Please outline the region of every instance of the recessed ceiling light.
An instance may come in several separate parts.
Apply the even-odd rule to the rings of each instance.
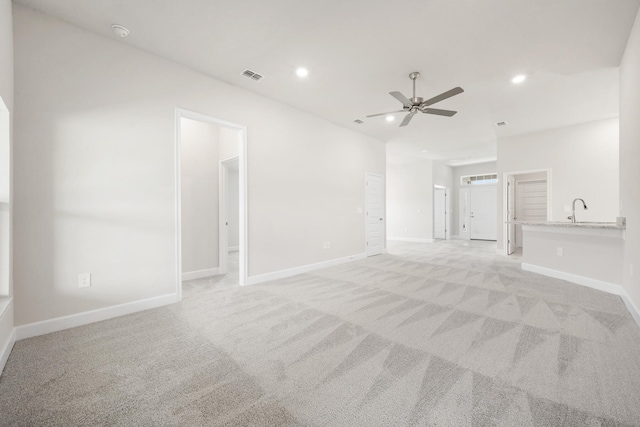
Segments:
[[[513,76],[512,82],[516,84],[522,83],[526,78],[528,76],[524,75],[518,75],[514,77]]]
[[[305,68],[301,67],[296,70],[296,74],[300,77],[306,77],[308,74],[308,70]]]
[[[112,24],[112,29],[117,36],[123,38],[127,37],[129,34],[129,30],[125,27],[121,25],[117,24]]]
[[[395,119],[395,117],[391,115],[387,115],[389,116],[386,116],[386,121],[391,122]]]

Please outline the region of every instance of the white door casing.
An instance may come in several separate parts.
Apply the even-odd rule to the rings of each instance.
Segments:
[[[434,188],[434,228],[433,233],[434,239],[446,239],[447,225],[446,221],[447,215],[446,192],[447,194],[446,188]]]
[[[385,244],[385,226],[384,215],[385,211],[384,198],[384,179],[382,175],[373,174],[367,173],[365,179],[365,236],[366,240],[365,255],[368,256],[378,255],[384,252]]]

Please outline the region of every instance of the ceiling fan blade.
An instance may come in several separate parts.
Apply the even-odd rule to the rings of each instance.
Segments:
[[[410,107],[414,104],[401,93],[397,91],[394,91],[389,93],[391,95],[403,104],[403,106]]]
[[[450,117],[456,114],[458,112],[456,111],[439,109],[431,108],[425,108],[421,110],[424,113],[438,115]]]
[[[381,113],[370,115],[365,116],[369,118],[371,117],[374,117],[393,114],[404,112],[406,111],[404,110],[398,110],[396,111],[389,112],[383,113]]]
[[[451,97],[461,93],[465,91],[461,87],[457,87],[436,96],[425,101],[421,104],[421,107],[428,106],[444,100]]]
[[[417,111],[413,111],[408,114],[407,114],[402,122],[399,126],[400,127],[407,126],[411,120],[413,116],[417,113]]]

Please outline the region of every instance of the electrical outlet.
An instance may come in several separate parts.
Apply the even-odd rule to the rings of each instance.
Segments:
[[[362,207],[358,207],[357,209],[357,213],[360,214],[364,213],[363,212],[363,208]]]
[[[330,247],[330,241],[324,241],[323,244],[323,249],[329,249]]]
[[[557,255],[559,256],[563,256],[564,253],[563,248],[564,247],[557,247]]]
[[[83,273],[78,275],[78,287],[81,288],[86,288],[91,286],[91,274],[89,273]]]

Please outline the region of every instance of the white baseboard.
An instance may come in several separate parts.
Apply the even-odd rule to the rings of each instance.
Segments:
[[[387,240],[398,241],[410,242],[425,243],[434,243],[435,239],[414,238],[408,237],[387,237]]]
[[[209,269],[206,269],[189,272],[183,272],[181,276],[183,281],[188,280],[198,279],[206,277],[214,276],[219,274],[219,268],[213,268]]]
[[[640,309],[637,307],[635,305],[629,296],[624,288],[622,288],[622,294],[620,295],[627,308],[632,316],[635,320],[639,327],[640,327]]]
[[[628,295],[626,291],[621,285],[590,278],[548,268],[522,262],[521,267],[523,270],[533,272],[552,277],[564,280],[616,295],[620,296],[636,323],[640,326],[640,310],[635,305]]]
[[[5,366],[16,340],[15,327],[11,332],[3,348],[0,349],[0,374],[1,374]]]
[[[239,246],[232,246],[228,247],[228,252],[232,252],[239,251]]]
[[[12,301],[9,299],[9,304],[0,314],[0,329],[9,333],[4,339],[4,342],[0,342],[0,374],[2,373],[16,340],[15,328],[13,326],[13,312]]]
[[[316,263],[279,271],[248,277],[247,284],[250,285],[281,279],[323,268],[329,267],[356,260],[365,258],[365,253],[354,255]]]
[[[179,302],[180,298],[177,293],[165,295],[141,300],[70,315],[18,326],[15,329],[16,340],[18,340],[46,334],[113,318],[142,311],[167,305]]]
[[[533,272],[571,282],[609,293],[620,295],[622,294],[623,289],[620,285],[570,273],[539,266],[523,262],[521,265],[522,270]]]

